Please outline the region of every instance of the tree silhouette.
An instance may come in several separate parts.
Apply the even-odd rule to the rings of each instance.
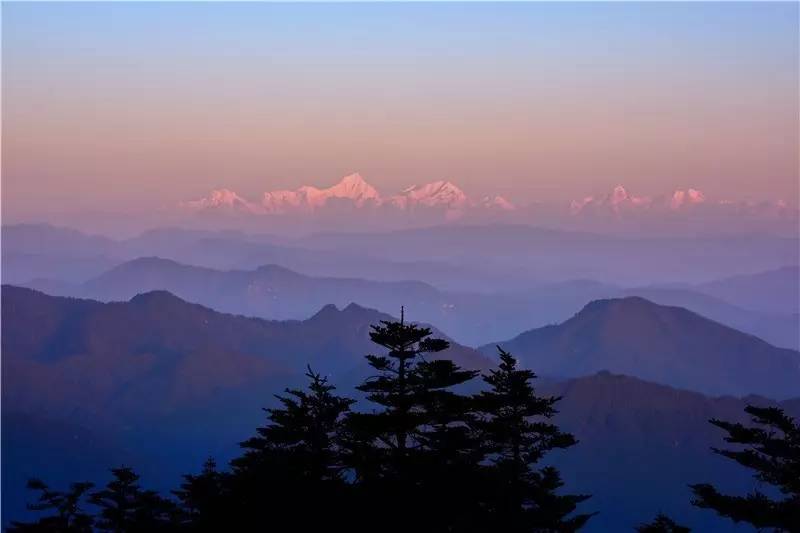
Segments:
[[[584,495],[558,495],[557,491],[563,484],[557,470],[550,466],[537,469],[537,465],[548,451],[571,447],[577,442],[571,434],[561,432],[558,427],[548,421],[556,412],[554,406],[559,398],[537,396],[531,382],[536,376],[532,371],[519,369],[512,355],[499,347],[500,366],[483,379],[490,388],[477,394],[476,401],[483,415],[480,422],[483,440],[491,465],[487,472],[486,495],[494,529],[505,531],[573,531],[581,528],[592,515],[586,514],[571,516],[578,504],[589,497]]]
[[[726,431],[725,441],[738,446],[733,450],[712,448],[714,452],[735,461],[746,468],[752,469],[757,480],[772,487],[779,496],[772,497],[758,490],[744,496],[724,495],[710,484],[697,484],[691,486],[695,496],[692,502],[696,506],[715,510],[718,514],[734,521],[748,523],[758,529],[772,529],[778,531],[800,531],[800,426],[780,408],[747,406],[745,410],[752,418],[753,426],[748,427],[741,424],[712,419],[710,423]]]
[[[81,503],[87,492],[93,487],[93,483],[81,482],[71,484],[68,491],[64,492],[52,490],[45,483],[38,479],[30,479],[27,484],[28,488],[39,492],[38,500],[34,503],[28,505],[28,509],[42,512],[49,511],[51,514],[31,523],[13,522],[7,530],[10,533],[43,533],[48,532],[87,533],[92,531],[93,518],[81,509]]]
[[[664,514],[659,513],[654,521],[647,524],[640,525],[635,529],[639,533],[690,533],[691,529],[680,525]]]
[[[337,441],[344,416],[355,401],[334,395],[335,388],[327,379],[309,368],[306,374],[310,382],[307,390],[286,389],[286,396],[276,396],[281,404],[280,408],[265,409],[271,424],[257,429],[257,435],[240,444],[246,450],[243,456],[232,461],[233,470],[231,478],[232,499],[243,524],[251,524],[263,518],[266,505],[274,518],[303,516],[308,527],[318,520],[330,519],[345,512],[345,497],[348,491],[342,474],[344,467],[340,461]],[[314,513],[308,513],[309,508],[314,509]]]
[[[357,389],[365,393],[368,400],[380,406],[381,410],[349,414],[347,423],[348,463],[352,468],[367,511],[374,516],[365,518],[365,525],[377,523],[394,531],[423,526],[432,531],[454,529],[459,521],[467,522],[465,510],[474,509],[469,500],[458,500],[461,494],[470,494],[464,479],[474,467],[476,444],[471,444],[470,405],[469,398],[455,393],[453,388],[475,378],[477,372],[460,368],[450,360],[427,360],[426,355],[444,351],[450,344],[445,340],[431,337],[431,329],[405,322],[402,312],[400,321],[384,321],[372,327],[370,340],[387,351],[385,355],[367,355],[366,359],[377,374],[364,381]]]
[[[177,521],[177,509],[173,502],[163,498],[151,490],[142,490],[138,484],[139,477],[131,468],[122,466],[111,470],[113,477],[104,488],[91,494],[91,502],[101,509],[95,524],[98,530],[119,533],[140,533],[170,530]]]
[[[194,531],[219,531],[225,525],[225,519],[227,498],[227,475],[217,470],[216,463],[211,457],[204,463],[201,473],[185,475],[183,482],[178,490],[172,492],[180,500],[182,511],[181,523],[186,529]]]

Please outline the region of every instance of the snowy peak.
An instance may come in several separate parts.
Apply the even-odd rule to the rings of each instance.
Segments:
[[[351,208],[388,209],[403,211],[414,211],[420,209],[433,211],[440,210],[450,218],[456,218],[469,209],[475,208],[505,212],[514,210],[515,206],[508,200],[500,196],[488,196],[476,201],[469,198],[466,193],[451,181],[443,180],[412,186],[393,196],[385,198],[357,172],[346,176],[330,187],[322,188],[306,185],[293,190],[276,190],[263,193],[260,203],[251,203],[234,192],[226,189],[212,191],[208,197],[184,204],[196,210],[206,210],[231,209],[244,212],[271,214],[309,213],[326,208],[334,201],[339,208],[350,206]]]
[[[618,184],[613,190],[607,197],[607,202],[616,205],[625,202],[631,198],[628,193],[624,186]]]
[[[293,191],[287,190],[281,190],[263,193],[262,205],[266,212],[276,214],[282,214],[297,210],[302,211],[311,211],[322,208],[332,199],[350,200],[357,207],[363,207],[370,203],[377,205],[381,203],[380,195],[377,190],[363,179],[360,174],[356,173],[344,177],[336,184],[328,188],[322,189],[311,186],[303,186]]]
[[[469,205],[469,201],[465,193],[458,187],[449,181],[436,181],[422,185],[415,185],[404,190],[401,194],[396,196],[391,199],[391,203],[399,207],[406,208],[412,208],[418,206],[431,208],[440,207],[451,209],[461,209],[465,208]]]
[[[380,195],[376,189],[364,180],[360,174],[355,173],[344,177],[335,185],[322,191],[330,197],[339,198],[352,199],[360,208],[365,203],[372,201],[377,203],[380,202]]]
[[[696,215],[698,209],[702,208],[702,213],[729,214],[739,214],[751,216],[788,218],[798,216],[798,209],[789,207],[784,201],[738,202],[726,200],[709,200],[705,193],[695,188],[677,189],[670,193],[653,197],[632,195],[623,185],[618,185],[612,191],[601,197],[588,196],[570,203],[569,210],[572,215],[619,218],[624,218],[629,215],[654,214],[661,216],[668,216],[691,212]]]
[[[617,185],[612,191],[599,198],[592,196],[587,196],[579,200],[573,200],[570,204],[570,211],[573,215],[587,211],[591,211],[597,213],[608,212],[618,215],[625,210],[633,208],[644,207],[650,204],[652,200],[648,197],[631,195],[623,185]]]
[[[706,200],[704,193],[696,189],[690,188],[687,190],[676,190],[670,199],[669,206],[672,209],[679,209],[684,206],[704,203]]]
[[[208,196],[200,199],[182,203],[180,207],[195,211],[201,211],[211,209],[215,210],[248,213],[256,213],[260,211],[258,206],[252,204],[233,191],[226,189],[218,189],[211,191]]]
[[[486,209],[497,209],[503,211],[512,211],[516,209],[515,205],[502,196],[496,195],[492,196],[484,196],[478,203],[479,206]]]

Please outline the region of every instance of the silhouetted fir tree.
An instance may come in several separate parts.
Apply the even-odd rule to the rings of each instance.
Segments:
[[[219,531],[223,529],[226,523],[227,506],[229,502],[227,498],[227,474],[219,471],[214,460],[210,458],[204,463],[201,473],[185,475],[183,482],[178,490],[172,492],[180,500],[182,511],[181,522],[185,529],[193,531]]]
[[[563,484],[557,470],[551,466],[537,469],[537,465],[547,452],[572,446],[577,442],[571,434],[561,432],[558,427],[548,421],[556,414],[554,406],[559,398],[537,396],[531,382],[536,376],[532,371],[519,369],[513,356],[498,347],[500,358],[499,368],[483,378],[491,388],[476,395],[476,402],[483,415],[479,423],[483,441],[491,466],[487,470],[487,481],[484,487],[489,512],[494,530],[511,532],[534,531],[573,531],[581,528],[592,515],[588,514],[573,515],[578,503],[588,499],[583,495],[561,495],[556,492]]]
[[[243,456],[232,461],[231,496],[238,509],[239,518],[245,526],[263,519],[265,513],[270,514],[273,520],[298,518],[303,527],[310,527],[344,513],[348,488],[343,478],[343,467],[339,458],[337,439],[344,415],[355,401],[334,395],[335,386],[329,384],[327,379],[309,368],[307,374],[310,382],[307,390],[286,389],[286,396],[276,396],[283,407],[266,409],[270,424],[257,430],[258,435],[240,444],[246,451]]]
[[[713,419],[709,422],[726,431],[725,441],[736,446],[734,450],[712,448],[714,452],[735,461],[746,468],[752,469],[757,480],[775,489],[775,497],[757,490],[745,496],[734,496],[722,494],[710,484],[697,484],[691,486],[695,496],[692,502],[696,506],[715,510],[718,514],[737,522],[745,522],[760,530],[769,529],[777,531],[800,532],[800,425],[780,408],[747,406],[745,411],[751,415],[754,426],[747,427],[742,424]]]
[[[470,481],[479,460],[479,445],[474,441],[469,423],[471,407],[469,398],[456,393],[451,389],[474,378],[478,372],[461,369],[450,360],[427,360],[424,356],[445,350],[450,344],[443,339],[431,338],[431,329],[405,323],[401,310],[401,321],[384,321],[372,327],[370,339],[387,350],[386,355],[367,355],[366,360],[377,373],[356,388],[365,393],[368,400],[379,405],[382,410],[365,413],[351,413],[348,417],[348,464],[353,467],[359,492],[364,499],[364,519],[367,529],[377,520],[382,528],[401,531],[411,527],[428,531],[459,530],[459,523],[471,524],[468,512],[476,508],[467,497],[472,495]]]
[[[7,530],[10,533],[88,533],[92,531],[93,518],[80,507],[85,495],[93,487],[93,483],[83,482],[71,484],[69,490],[65,492],[56,491],[49,488],[45,483],[38,479],[30,479],[27,484],[28,488],[39,492],[39,496],[37,501],[28,505],[28,509],[43,512],[50,512],[51,514],[31,523],[13,522]]]
[[[649,523],[638,526],[635,530],[639,533],[690,533],[692,529],[679,525],[666,515],[659,513],[654,521]]]
[[[154,491],[141,489],[138,483],[139,477],[130,467],[119,467],[111,470],[113,477],[104,488],[91,494],[91,502],[101,510],[95,524],[98,530],[119,533],[141,533],[173,530],[178,522],[177,509],[174,503],[160,496]]]

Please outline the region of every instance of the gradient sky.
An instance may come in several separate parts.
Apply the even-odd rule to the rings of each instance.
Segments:
[[[560,201],[604,191],[621,182],[635,193],[654,194],[680,187],[699,187],[711,196],[738,199],[783,198],[796,205],[798,185],[798,3],[687,4],[313,4],[2,3],[3,102],[2,193],[5,220],[34,219],[59,210],[147,210],[202,196],[211,188],[228,187],[253,198],[272,188],[329,184],[356,170],[387,194],[413,183],[449,178],[473,194],[498,192],[520,201],[549,199]]]

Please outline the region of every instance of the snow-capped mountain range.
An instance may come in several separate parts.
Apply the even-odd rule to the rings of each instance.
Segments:
[[[570,213],[575,215],[592,210],[617,214],[632,210],[654,209],[679,210],[706,203],[707,199],[703,192],[692,188],[685,190],[680,189],[676,190],[670,195],[664,195],[653,197],[632,195],[622,185],[618,185],[609,193],[601,197],[588,196],[580,200],[573,200],[570,204]]]
[[[510,211],[516,208],[511,202],[500,196],[489,196],[479,199],[471,199],[458,187],[449,181],[438,181],[409,187],[392,196],[384,197],[357,173],[346,176],[333,186],[323,189],[312,186],[303,186],[294,190],[280,190],[265,192],[259,202],[248,201],[229,189],[214,190],[206,198],[182,203],[182,207],[197,211],[220,210],[256,214],[275,214],[310,213],[337,205],[361,209],[378,208],[389,208],[402,211],[431,210],[440,210],[456,216],[470,209],[484,209]]]
[[[441,213],[445,219],[458,219],[469,213],[481,213],[520,218],[529,206],[519,206],[500,196],[488,196],[473,199],[451,181],[438,181],[406,188],[394,195],[384,196],[357,172],[344,177],[337,183],[325,189],[306,185],[294,190],[276,190],[263,193],[260,201],[251,201],[228,189],[213,190],[207,197],[182,203],[182,208],[197,212],[218,212],[257,215],[279,215],[308,214],[341,209],[370,210],[387,210],[391,212],[423,214]],[[774,217],[797,216],[798,209],[789,207],[784,201],[748,202],[709,199],[702,191],[692,188],[675,190],[670,193],[651,197],[632,194],[621,184],[608,193],[600,196],[587,196],[560,208],[555,205],[555,211],[569,218],[595,218],[618,219],[645,214],[695,213],[707,212]]]

